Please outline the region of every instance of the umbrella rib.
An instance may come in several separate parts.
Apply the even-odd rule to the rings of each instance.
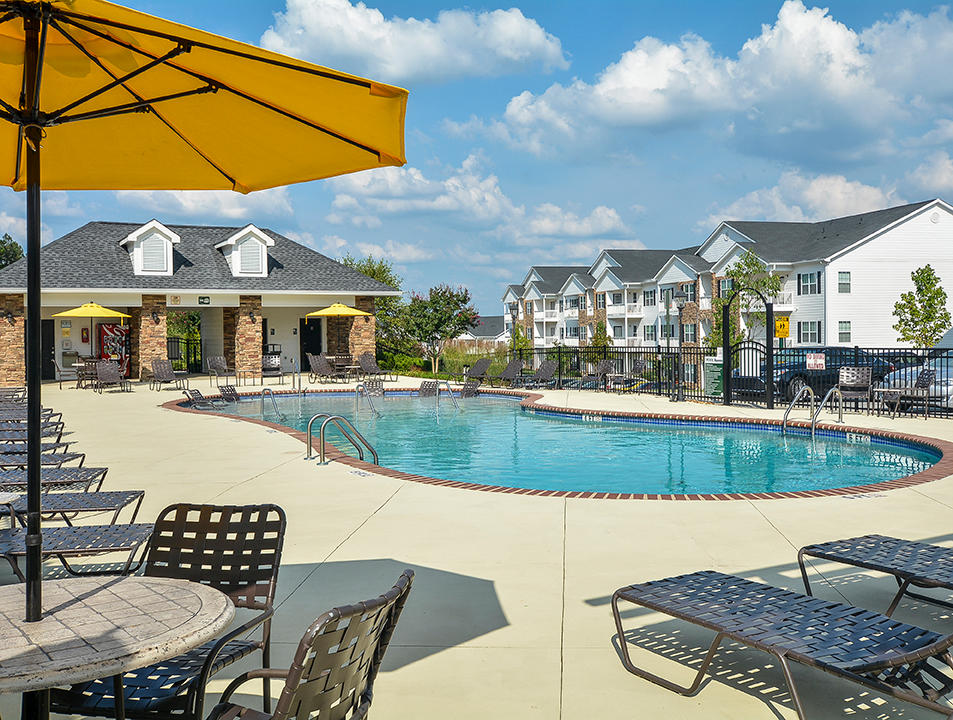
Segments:
[[[203,87],[148,99],[144,99],[121,105],[60,117],[54,124],[64,124],[91,119],[96,119],[118,115],[139,112],[147,112],[153,110],[153,104],[216,91],[216,87],[209,85]]]
[[[317,124],[272,104],[231,87],[225,83],[167,61],[166,66],[197,79],[213,84],[237,96],[332,137],[378,157],[379,162],[383,153],[371,147],[343,135],[335,131]],[[84,31],[102,38],[128,50],[152,59],[157,56],[149,52],[113,37],[107,33],[95,29],[78,22],[70,17],[64,17],[66,22]]]
[[[152,112],[160,121],[198,155],[207,162],[210,166],[230,183],[233,187],[237,184],[235,179],[203,152],[157,110],[153,108]],[[58,23],[53,19],[51,24],[65,37],[109,77],[116,79],[116,75],[111,71],[96,57],[91,53]],[[136,100],[143,101],[142,97],[129,86],[122,84],[123,88]]]

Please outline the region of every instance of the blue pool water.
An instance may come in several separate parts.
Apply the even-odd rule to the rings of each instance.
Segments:
[[[525,412],[513,398],[483,396],[459,400],[462,410],[456,411],[448,400],[396,394],[374,399],[381,416],[376,416],[363,400],[358,404],[353,394],[277,397],[283,424],[304,431],[311,416],[321,411],[348,417],[378,452],[381,465],[414,474],[473,483],[538,489],[636,493],[743,493],[812,490],[871,484],[903,477],[928,468],[939,459],[936,451],[862,436],[858,443],[841,436],[780,435],[776,430],[733,427],[703,427],[643,422],[601,422]],[[260,418],[258,399],[228,409],[231,413]],[[334,431],[327,435],[338,448],[356,454]],[[270,401],[266,403],[265,420],[276,421]]]

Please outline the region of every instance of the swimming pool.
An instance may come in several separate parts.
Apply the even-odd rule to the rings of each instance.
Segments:
[[[373,399],[380,413],[376,415],[364,400],[358,402],[353,393],[322,393],[305,396],[275,396],[283,418],[277,419],[268,400],[263,419],[303,431],[314,413],[327,412],[348,417],[377,450],[382,466],[414,474],[469,483],[546,490],[662,494],[696,494],[795,492],[875,484],[904,477],[930,468],[941,455],[932,448],[866,435],[820,432],[814,441],[802,430],[790,430],[786,437],[771,427],[676,422],[627,418],[612,421],[596,414],[582,418],[520,408],[518,398],[488,395],[460,400],[461,409],[457,411],[445,396],[439,401],[403,393]],[[230,406],[226,412],[255,419],[262,418],[258,398]],[[331,428],[328,437],[341,451],[357,453]]]

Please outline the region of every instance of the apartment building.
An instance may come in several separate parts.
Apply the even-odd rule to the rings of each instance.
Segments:
[[[953,208],[940,198],[857,215],[812,223],[723,220],[701,245],[675,250],[602,250],[590,266],[531,266],[521,285],[508,285],[503,298],[505,324],[518,324],[537,347],[586,345],[599,322],[604,322],[615,347],[698,346],[711,331],[712,300],[732,291],[732,282],[726,274],[747,250],[755,254],[784,284],[773,300],[775,315],[790,319],[790,338],[777,344],[786,347],[824,345],[898,346],[892,310],[901,293],[912,288],[911,273],[929,262],[953,298]],[[742,321],[753,338],[764,340],[764,329],[743,312]],[[688,297],[680,312],[672,298],[680,289]]]

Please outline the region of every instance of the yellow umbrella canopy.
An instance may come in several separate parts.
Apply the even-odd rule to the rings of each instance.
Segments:
[[[18,120],[25,70],[26,19],[38,12],[40,91],[38,124],[42,130],[42,189],[226,189],[246,192],[385,166],[405,164],[403,130],[407,94],[405,90],[291,58],[99,0],[0,0],[0,118],[13,122],[0,124],[0,169],[4,183],[23,190],[26,184],[25,154]]]
[[[307,314],[306,318],[317,317],[333,317],[368,316],[372,314],[340,303],[335,303],[330,306]]]
[[[52,317],[63,318],[86,318],[107,317],[130,318],[130,315],[119,311],[110,309],[93,302],[88,302],[80,306],[68,310],[53,314]]]

